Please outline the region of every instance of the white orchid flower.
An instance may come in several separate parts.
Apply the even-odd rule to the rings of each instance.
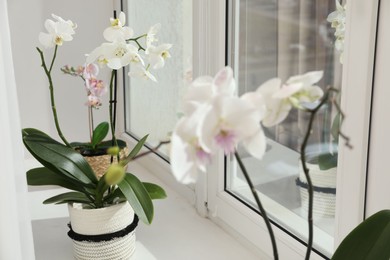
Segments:
[[[147,33],[146,38],[146,47],[149,48],[153,43],[158,41],[158,39],[156,37],[157,32],[161,29],[161,24],[158,23],[150,27],[150,28]]]
[[[216,149],[219,148],[223,150],[225,154],[229,154],[233,152],[240,141],[251,155],[259,159],[261,159],[265,151],[266,144],[266,140],[260,124],[261,119],[262,119],[258,109],[254,106],[252,102],[236,97],[225,96],[221,95],[214,98],[213,102],[208,108],[199,124],[198,132],[199,138],[199,142],[204,151],[211,153]]]
[[[313,71],[305,74],[296,76],[290,77],[287,81],[277,93],[275,93],[274,97],[281,98],[289,98],[292,105],[299,109],[303,108],[300,103],[308,102],[312,103],[320,99],[323,95],[323,90],[319,86],[313,85],[319,82],[323,76],[323,71]]]
[[[75,32],[73,26],[73,22],[69,21],[65,21],[65,20],[58,16],[52,15],[57,18],[57,22],[52,21],[54,20],[47,19],[44,24],[45,27],[48,32],[48,33],[41,32],[39,35],[39,40],[42,45],[46,48],[51,48],[57,45],[57,46],[61,46],[62,45],[64,41],[70,41],[73,39],[72,35],[76,33]]]
[[[275,78],[267,81],[257,88],[257,92],[261,94],[264,100],[265,104],[265,114],[262,122],[264,126],[269,127],[273,126],[283,121],[287,116],[292,107],[288,100],[275,97],[274,95],[280,90],[281,84],[281,79]]]
[[[185,184],[195,182],[197,178],[198,170],[205,172],[206,170],[206,166],[211,160],[211,154],[203,150],[203,149],[199,144],[199,140],[196,133],[197,125],[199,121],[200,113],[195,113],[189,117],[184,117],[179,120],[171,136],[171,146],[170,153],[171,167],[173,174],[177,180]]]
[[[61,17],[54,14],[52,14],[52,17],[58,22],[62,22],[66,23],[72,27],[74,29],[78,28],[77,27],[77,24],[74,23],[70,20],[65,20]]]
[[[184,102],[184,113],[188,115],[192,113],[198,106],[206,104],[211,102],[213,97],[219,95],[234,96],[236,89],[235,81],[233,77],[233,71],[230,67],[226,67],[217,72],[214,78],[209,76],[205,76],[199,77],[192,82],[183,98]]]
[[[110,18],[110,20],[111,26],[107,28],[104,30],[103,35],[105,39],[106,40],[110,42],[118,41],[122,41],[130,39],[133,35],[134,33],[132,28],[125,26],[126,18],[125,14],[122,11],[119,15],[119,18]]]
[[[327,20],[327,21],[331,23],[331,27],[336,29],[334,34],[336,39],[335,42],[335,47],[340,53],[340,61],[342,64],[344,45],[345,32],[346,16],[346,5],[342,6],[338,0],[334,0],[336,1],[336,10],[328,15]]]
[[[154,46],[152,45],[150,46],[146,49],[145,54],[148,55],[151,66],[153,69],[157,69],[162,68],[165,64],[165,59],[170,58],[171,56],[169,52],[169,50],[172,46],[172,44],[162,44],[158,46]]]
[[[323,71],[315,71],[313,72],[309,72],[303,75],[294,76],[289,78],[286,83],[282,85],[281,80],[277,78],[269,80],[260,86],[257,91],[262,94],[265,101],[266,109],[265,115],[262,121],[263,125],[267,127],[270,127],[280,123],[287,117],[290,111],[293,106],[299,109],[303,109],[302,103],[309,102],[314,102],[323,96],[323,92],[321,88],[313,84],[317,83],[323,76]]]
[[[124,41],[118,41],[120,42],[104,43],[100,46],[96,48],[88,55],[87,59],[87,63],[91,63],[97,61],[102,64],[106,64],[109,68],[117,70],[121,68],[130,64],[144,64],[144,63],[141,57],[138,53],[138,49],[134,46],[130,44],[128,44]]]
[[[131,66],[130,72],[128,74],[129,77],[138,78],[140,78],[146,80],[150,80],[154,82],[157,82],[157,80],[154,75],[151,74],[150,71],[145,68],[142,64],[138,64],[138,65]]]

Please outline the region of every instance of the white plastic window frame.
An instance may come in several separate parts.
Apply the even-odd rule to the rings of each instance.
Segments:
[[[376,31],[378,10],[378,0],[371,1],[359,0],[347,2],[347,33],[345,43],[345,58],[343,68],[342,97],[341,106],[346,115],[342,130],[351,138],[354,149],[350,150],[341,145],[337,180],[336,228],[334,236],[334,247],[359,223],[364,219],[367,164],[370,116],[371,110],[371,94],[373,82]],[[224,191],[224,160],[222,155],[219,160],[215,161],[208,174],[208,208],[210,218],[243,239],[266,258],[272,255],[268,234],[262,219],[253,211]],[[285,232],[274,226],[274,230],[277,238],[281,259],[303,259],[306,247]],[[213,21],[211,30],[215,30],[214,35],[226,28],[216,26],[222,24],[223,18],[217,15],[213,19],[222,19]],[[313,252],[313,259],[322,259],[327,257]]]

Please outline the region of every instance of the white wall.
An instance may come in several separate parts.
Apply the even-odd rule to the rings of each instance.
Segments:
[[[56,0],[14,0],[8,1],[12,46],[12,52],[14,60],[16,80],[22,127],[35,127],[58,139],[52,117],[49,96],[48,84],[43,70],[40,66],[40,59],[35,47],[40,45],[38,39],[39,32],[45,31],[43,23],[53,13],[62,17],[76,22],[78,26],[73,42],[67,42],[59,49],[55,66],[52,73],[55,86],[55,95],[60,123],[63,133],[69,141],[88,141],[88,131],[87,108],[84,104],[86,100],[86,94],[81,80],[63,74],[59,69],[64,65],[82,65],[85,61],[84,55],[90,52],[104,41],[102,34],[104,28],[109,27],[109,19],[112,15],[113,9],[113,1],[101,0],[85,0],[81,1],[73,0],[66,1]],[[95,122],[108,121],[108,104],[106,99],[103,107],[95,115]],[[101,77],[108,82],[109,78],[109,72],[105,70],[101,72]],[[49,61],[54,49],[50,49],[44,53]]]

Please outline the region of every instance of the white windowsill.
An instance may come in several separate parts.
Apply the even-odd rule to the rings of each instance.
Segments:
[[[136,233],[137,239],[136,252],[132,259],[136,260],[193,259],[231,260],[240,259],[259,259],[256,255],[208,219],[200,217],[192,206],[185,199],[149,173],[141,165],[133,164],[129,170],[140,177],[142,181],[154,182],[164,187],[168,195],[168,199],[155,201],[155,216],[152,225],[147,226],[142,223],[138,225]],[[67,227],[68,219],[65,206],[47,205],[40,206],[41,201],[50,193],[55,194],[63,189],[35,189],[30,189],[30,196],[33,232],[34,237],[36,260],[42,260],[51,259],[64,260],[72,259],[72,246],[71,241],[67,236]]]

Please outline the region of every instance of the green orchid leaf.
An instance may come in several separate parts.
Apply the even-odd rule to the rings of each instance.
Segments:
[[[341,113],[337,113],[333,120],[331,128],[331,134],[333,138],[337,143],[338,139],[340,128],[342,122]]]
[[[348,259],[359,260],[390,260],[390,248],[389,244],[390,238],[390,210],[382,210],[367,219],[357,226],[342,242],[339,246],[331,259],[334,260],[344,260]]]
[[[102,122],[94,129],[91,142],[93,148],[95,148],[97,144],[98,144],[103,141],[103,140],[107,135],[109,130],[109,126],[108,122]]]
[[[99,149],[107,149],[113,146],[112,141],[113,140],[109,140],[101,142],[98,146]],[[117,138],[117,143],[120,148],[125,148],[127,145],[125,141],[118,139]]]
[[[90,195],[94,195],[94,190],[86,188],[84,184],[72,178],[70,178],[65,175],[60,175],[56,173],[45,167],[35,168],[30,170],[26,172],[27,181],[28,185],[34,186],[49,185],[54,185],[66,188],[72,190],[90,194]]]
[[[327,153],[326,154],[322,154],[318,156],[318,164],[320,169],[323,170],[327,170],[332,168],[337,167],[338,153],[333,154]]]
[[[154,211],[153,204],[148,192],[140,180],[134,175],[128,172],[125,177],[118,185],[119,188],[128,201],[132,207],[134,211],[142,221],[146,224],[151,224],[154,215]]]
[[[122,191],[118,188],[115,189],[115,190],[103,198],[103,202],[107,204],[111,204],[115,201],[113,200],[118,200],[118,202],[126,201],[126,197],[123,195]]]
[[[123,159],[121,163],[124,165],[127,165],[139,152],[142,148],[147,139],[148,135],[147,135],[143,137],[136,145],[125,159]]]
[[[163,199],[167,197],[167,195],[164,189],[158,185],[156,184],[145,182],[143,182],[144,187],[145,187],[149,194],[152,200],[157,199]]]
[[[86,142],[71,142],[70,144],[72,148],[76,148],[74,149],[87,147],[90,148],[91,146],[91,144]]]
[[[37,133],[34,129],[34,133],[23,130],[23,142],[33,156],[46,167],[60,174],[65,174],[68,176],[80,181],[85,184],[97,184],[97,179],[93,171],[87,161],[78,153],[72,149],[65,146],[59,143],[45,134]]]
[[[44,204],[49,204],[56,203],[54,204],[73,203],[77,203],[90,204],[92,203],[90,199],[84,194],[79,192],[69,192],[65,193],[57,195],[45,200],[43,203]]]

